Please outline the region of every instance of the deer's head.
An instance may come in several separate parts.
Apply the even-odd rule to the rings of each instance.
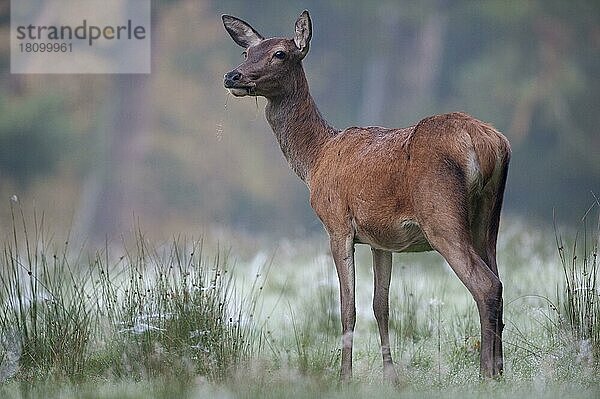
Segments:
[[[296,73],[302,70],[301,62],[308,52],[312,31],[309,13],[305,10],[296,21],[294,39],[282,38],[273,38],[265,39],[253,28],[243,20],[229,15],[222,15],[224,26],[234,41],[244,49],[245,61],[224,76],[224,86],[235,96],[244,96],[248,95],[270,97],[276,97],[286,93],[290,89]]]

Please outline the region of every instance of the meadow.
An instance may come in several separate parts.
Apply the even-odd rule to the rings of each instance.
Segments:
[[[589,211],[577,229],[560,228],[537,230],[516,219],[504,219],[499,237],[498,257],[504,288],[504,331],[505,375],[496,381],[479,379],[479,324],[474,301],[440,256],[434,253],[395,255],[390,299],[392,351],[400,381],[394,386],[383,381],[376,324],[371,309],[372,279],[370,252],[367,247],[357,247],[357,326],[355,338],[354,379],[348,385],[339,384],[340,336],[337,279],[324,236],[300,241],[257,239],[249,244],[238,240],[189,239],[178,237],[164,243],[148,242],[141,227],[120,242],[108,242],[101,250],[91,251],[85,245],[58,238],[44,220],[44,216],[12,203],[12,226],[5,235],[0,254],[0,397],[125,398],[221,397],[226,398],[335,397],[597,397],[600,393],[600,285],[597,280],[599,227],[598,206]]]

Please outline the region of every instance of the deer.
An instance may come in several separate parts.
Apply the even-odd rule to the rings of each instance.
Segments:
[[[244,20],[230,15],[221,15],[224,27],[235,43],[243,48],[245,60],[237,67],[224,75],[224,87],[236,97],[259,96],[266,98],[265,116],[290,167],[308,188],[311,206],[326,230],[339,282],[341,330],[341,381],[352,379],[353,336],[356,322],[354,248],[357,243],[371,246],[374,278],[373,310],[379,332],[384,380],[393,381],[398,377],[391,354],[389,332],[389,295],[393,253],[438,251],[472,296],[477,306],[481,327],[479,371],[482,378],[496,378],[503,374],[503,286],[498,273],[496,250],[498,231],[511,151],[509,140],[492,126],[461,112],[429,116],[406,128],[352,127],[341,130],[332,127],[320,113],[310,93],[302,62],[309,51],[313,25],[306,9],[296,20],[293,38],[276,37],[265,38]]]

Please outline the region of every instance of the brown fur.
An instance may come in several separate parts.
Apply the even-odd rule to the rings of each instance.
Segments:
[[[311,35],[311,21],[306,11],[296,21],[296,39],[264,39],[245,22],[230,16],[222,17],[226,28],[238,44],[249,43],[246,62],[225,76],[225,85],[236,95],[260,95],[267,98],[266,117],[290,166],[309,187],[311,205],[329,234],[332,253],[339,277],[342,326],[342,378],[349,378],[352,370],[352,341],[356,315],[355,310],[354,244],[363,243],[372,246],[375,290],[372,306],[379,326],[385,375],[392,379],[395,374],[390,352],[388,327],[389,309],[388,298],[393,252],[436,250],[445,258],[476,300],[481,324],[481,373],[486,376],[496,376],[502,372],[502,288],[496,264],[496,240],[511,147],[505,137],[492,127],[464,113],[453,113],[428,117],[411,127],[396,129],[377,127],[352,127],[338,132],[323,119],[310,95],[301,61],[307,52]]]
[[[327,142],[319,152],[317,161],[310,173],[309,181],[311,204],[328,230],[354,229],[365,234],[377,248],[396,251],[405,249],[392,245],[398,222],[411,221],[421,224],[419,209],[425,207],[435,207],[440,199],[426,195],[425,202],[415,202],[414,191],[422,189],[427,193],[434,187],[463,195],[463,207],[467,207],[467,200],[470,195],[478,195],[480,190],[470,194],[465,170],[469,165],[465,155],[473,150],[480,166],[481,186],[485,186],[489,181],[499,159],[507,159],[509,147],[505,138],[491,127],[463,113],[454,113],[426,118],[413,127],[403,129],[365,128],[350,128],[341,132]],[[468,218],[469,208],[461,209],[462,218]],[[432,178],[424,181],[421,177],[426,173]]]

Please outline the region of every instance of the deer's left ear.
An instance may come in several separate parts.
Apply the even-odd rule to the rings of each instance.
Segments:
[[[246,22],[236,17],[228,15],[222,15],[222,20],[225,28],[235,42],[242,47],[247,49],[248,48],[259,43],[263,40],[263,37],[251,26]]]
[[[296,47],[301,51],[302,58],[308,53],[310,41],[312,36],[312,25],[310,17],[308,11],[304,10],[297,20],[295,24],[295,33],[294,40]]]

